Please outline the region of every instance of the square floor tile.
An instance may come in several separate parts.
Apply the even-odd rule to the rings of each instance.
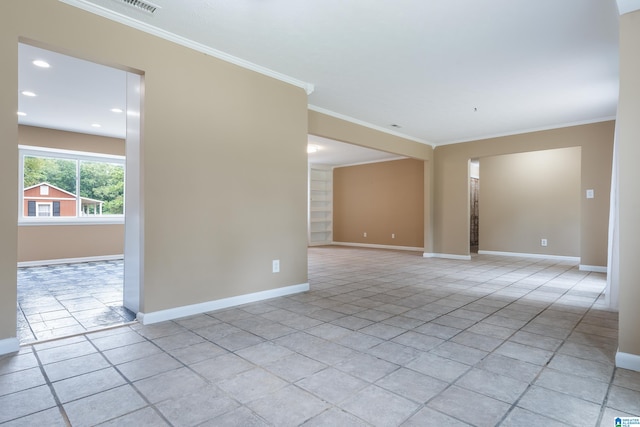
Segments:
[[[328,404],[296,386],[290,385],[258,400],[249,403],[247,406],[261,417],[270,423],[277,426],[297,426],[314,417],[328,408]],[[291,402],[297,403],[291,406]]]
[[[518,406],[540,415],[548,417],[565,423],[571,425],[579,427],[587,425],[595,425],[600,413],[600,406],[572,396],[539,387],[532,386],[518,402]]]
[[[339,404],[360,390],[367,386],[367,382],[352,376],[333,368],[327,368],[297,382],[296,385],[333,404]]]
[[[458,387],[452,386],[429,402],[428,407],[432,408],[456,418],[469,423],[475,426],[494,426],[499,422],[509,409],[510,405],[501,401]]]
[[[451,383],[471,368],[470,366],[450,359],[444,358],[434,354],[428,353],[424,353],[406,365],[404,365],[408,368]]]
[[[380,426],[395,426],[400,424],[407,419],[419,408],[418,404],[374,385],[372,385],[359,392],[342,406],[345,410],[372,424]]]
[[[56,403],[52,395],[48,386],[44,385],[3,396],[0,396],[0,423],[21,417],[50,408],[55,407]]]
[[[157,409],[169,420],[172,425],[177,427],[188,426],[194,426],[233,410],[239,407],[239,404],[231,398],[221,395],[217,388],[211,386],[199,389],[193,393],[181,396],[177,398],[166,400],[156,405]]]
[[[405,368],[401,368],[383,378],[375,383],[376,385],[419,403],[425,403],[447,387],[449,383]]]
[[[158,354],[149,356],[129,362],[124,363],[118,366],[119,371],[130,381],[134,381],[172,370],[182,366],[180,363],[170,356],[165,353],[160,353]]]
[[[134,383],[135,388],[152,403],[156,403],[171,398],[176,398],[190,393],[207,385],[207,381],[197,374],[186,368],[179,368],[174,370],[143,379]]]
[[[54,388],[58,397],[62,403],[68,402],[85,397],[107,390],[123,385],[127,381],[113,368],[109,367],[104,369],[69,378],[53,383]]]
[[[390,362],[384,360],[367,354],[357,354],[352,357],[343,361],[335,365],[336,368],[342,371],[369,382],[374,382],[399,368],[399,366]]]
[[[541,373],[535,382],[535,385],[556,391],[568,394],[589,401],[599,404],[602,404],[610,384],[592,379],[573,375],[563,372],[548,368],[545,368]]]
[[[15,372],[0,375],[0,396],[24,390],[45,384],[45,379],[39,367],[36,367]]]
[[[456,385],[501,401],[512,404],[522,395],[529,385],[529,383],[515,379],[489,371],[480,369],[473,369],[456,381]]]
[[[317,372],[327,367],[327,365],[299,354],[295,353],[265,365],[265,368],[282,378],[290,382],[294,382],[312,375]]]
[[[466,427],[471,425],[427,407],[424,407],[403,424],[401,425],[404,427],[440,427],[444,426],[451,427]]]
[[[64,404],[64,408],[73,426],[87,426],[99,424],[100,422],[107,421],[146,406],[146,403],[130,385],[124,385],[119,387]]]
[[[254,368],[222,381],[218,382],[217,385],[235,399],[242,403],[246,403],[276,391],[288,385],[287,382],[261,368]]]

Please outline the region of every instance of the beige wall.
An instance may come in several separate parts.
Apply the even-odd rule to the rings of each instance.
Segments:
[[[640,370],[640,289],[640,263],[637,258],[640,253],[640,192],[638,188],[640,181],[640,168],[637,163],[640,158],[640,82],[640,57],[637,53],[640,49],[640,10],[620,17],[620,93],[618,111],[617,143],[619,162],[619,315],[619,352],[635,355],[636,370]]]
[[[569,256],[580,257],[580,226],[581,196],[580,187],[581,151],[580,147],[567,148],[487,157],[480,159],[480,235],[479,250]],[[548,243],[546,247],[541,246],[541,238],[546,238]]]
[[[334,241],[342,242],[415,247],[424,248],[424,161],[412,159],[399,160],[352,166],[334,168],[333,181],[334,207]],[[362,236],[366,231],[367,237]]]
[[[114,225],[93,225],[80,224],[76,225],[37,225],[19,226],[18,231],[18,262],[36,261],[117,255],[123,254],[124,232],[124,225],[120,224]]]
[[[40,225],[22,225],[18,227],[18,262],[49,260],[88,257],[112,255],[119,255],[123,253],[124,241],[124,224],[102,225],[81,224],[75,225],[60,225],[42,224]],[[116,155],[125,155],[124,139],[113,138],[28,126],[18,126],[18,142],[22,145],[53,148]]]
[[[465,255],[469,254],[469,238],[468,163],[469,159],[500,155],[570,147],[581,147],[580,214],[580,250],[581,264],[595,266],[607,266],[607,247],[608,217],[614,121],[604,122],[469,142],[436,147],[434,151],[433,199],[434,219],[433,232],[435,253]],[[586,189],[595,189],[595,199],[586,199],[584,196]],[[480,197],[482,201],[482,188],[483,172],[481,168]],[[480,204],[480,216],[483,208]],[[480,222],[482,227],[482,216]]]
[[[0,149],[0,196],[6,201],[0,208],[0,338],[15,336],[17,236],[17,92],[17,45],[20,38],[31,40],[50,48],[106,64],[144,72],[143,153],[142,171],[144,187],[141,197],[144,204],[144,284],[140,311],[149,312],[307,282],[306,231],[306,175],[307,97],[304,90],[160,39],[53,0],[25,0],[0,3],[0,75],[0,134],[4,137]],[[271,274],[272,259],[280,259],[281,273]],[[180,195],[178,201],[167,199],[166,194]]]
[[[433,252],[434,231],[434,209],[432,196],[433,192],[434,174],[433,158],[434,150],[430,145],[417,142],[365,127],[318,112],[309,109],[308,114],[308,133],[344,142],[408,157],[424,161],[423,170],[423,186],[425,190],[425,195],[423,200],[424,230],[423,242],[425,252]]]

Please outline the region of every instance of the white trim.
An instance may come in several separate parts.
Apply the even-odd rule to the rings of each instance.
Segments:
[[[422,251],[425,249],[422,247],[396,246],[394,245],[368,244],[360,243],[340,242],[333,241],[329,244],[339,246],[358,247],[380,249],[402,250],[405,251]]]
[[[333,168],[349,167],[370,164],[379,163],[393,161],[408,159],[409,159],[409,157],[403,156],[397,156],[399,157],[395,157],[384,159],[375,160],[359,162],[355,163],[347,164],[334,165]]]
[[[29,261],[17,262],[17,268],[24,267],[42,266],[49,265],[66,264],[101,261],[120,260],[125,257],[121,254],[117,255],[111,255],[93,256],[87,257],[67,258],[61,259],[41,260]]]
[[[483,136],[479,136],[437,143],[434,144],[434,148],[440,146],[449,145],[468,142],[510,136],[556,129],[560,129],[570,127],[616,120],[616,116],[609,116],[605,117],[582,121],[546,126],[519,130],[495,134],[491,134]]]
[[[298,293],[309,291],[309,283],[302,284],[289,286],[263,291],[226,298],[195,304],[151,312],[146,313],[140,312],[137,314],[137,318],[143,325],[147,325],[175,319],[222,309],[273,298]]]
[[[309,95],[314,92],[314,85],[275,71],[210,47],[151,25],[101,6],[91,3],[86,0],[59,0],[59,1],[105,18],[122,24],[191,49],[207,54],[224,61],[301,88]]]
[[[74,197],[75,198],[60,198],[52,196],[43,197],[41,196],[37,196],[31,197],[33,196],[28,196],[24,198],[26,199],[24,200],[50,200],[54,199],[57,201],[74,201],[78,200]]]
[[[426,252],[422,254],[424,258],[439,258],[444,259],[465,260],[471,260],[471,255],[459,255],[455,254],[437,253],[426,253]]]
[[[18,352],[20,347],[19,341],[18,341],[17,337],[10,337],[12,338],[7,338],[0,340],[0,355],[3,355]]]
[[[616,367],[621,368],[632,370],[640,372],[640,355],[628,353],[621,352],[618,350],[615,357],[615,363]]]
[[[581,271],[585,271],[603,273],[607,273],[607,268],[606,266],[602,266],[584,265],[580,264],[579,266],[579,270]]]
[[[68,225],[116,225],[125,223],[125,219],[124,215],[89,215],[87,216],[78,217],[72,216],[46,217],[22,217],[18,219],[18,226],[45,226]]]
[[[580,257],[567,256],[553,255],[543,254],[523,253],[507,252],[497,251],[479,250],[478,254],[503,256],[516,257],[533,258],[540,259],[549,259],[563,261],[580,262]]]
[[[639,10],[640,10],[640,0],[617,0],[617,5],[620,16],[621,15]]]
[[[313,111],[346,121],[362,126],[385,133],[399,137],[416,142],[428,145],[434,148],[434,144],[425,140],[404,134],[376,125],[348,116],[338,113],[310,104],[308,104],[308,109]]]
[[[41,157],[58,158],[66,160],[79,160],[110,163],[125,164],[126,158],[125,156],[85,151],[70,150],[64,149],[26,145],[20,144],[18,147],[19,151],[26,155],[34,157]],[[43,182],[33,186],[25,188],[25,190],[42,184],[46,184],[61,191],[67,192],[47,182]],[[122,140],[122,138],[114,138],[118,139]]]

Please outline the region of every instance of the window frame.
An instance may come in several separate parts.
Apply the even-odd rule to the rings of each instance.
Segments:
[[[79,151],[23,145],[19,145],[19,183],[18,194],[19,198],[18,209],[18,225],[78,225],[87,224],[91,225],[102,224],[124,224],[125,219],[126,201],[126,157],[118,155]],[[53,158],[65,160],[96,162],[118,164],[124,168],[124,188],[125,202],[123,208],[123,214],[100,216],[79,216],[80,203],[79,186],[80,177],[76,175],[76,204],[77,202],[76,216],[53,216],[53,208],[51,208],[51,216],[45,217],[37,216],[37,207],[35,217],[25,216],[24,203],[24,157],[40,157]]]

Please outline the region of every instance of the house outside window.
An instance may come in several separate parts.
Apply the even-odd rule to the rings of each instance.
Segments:
[[[72,151],[20,146],[21,201],[20,206],[20,221],[54,221],[67,220],[90,221],[113,220],[122,221],[124,216],[125,157]]]

